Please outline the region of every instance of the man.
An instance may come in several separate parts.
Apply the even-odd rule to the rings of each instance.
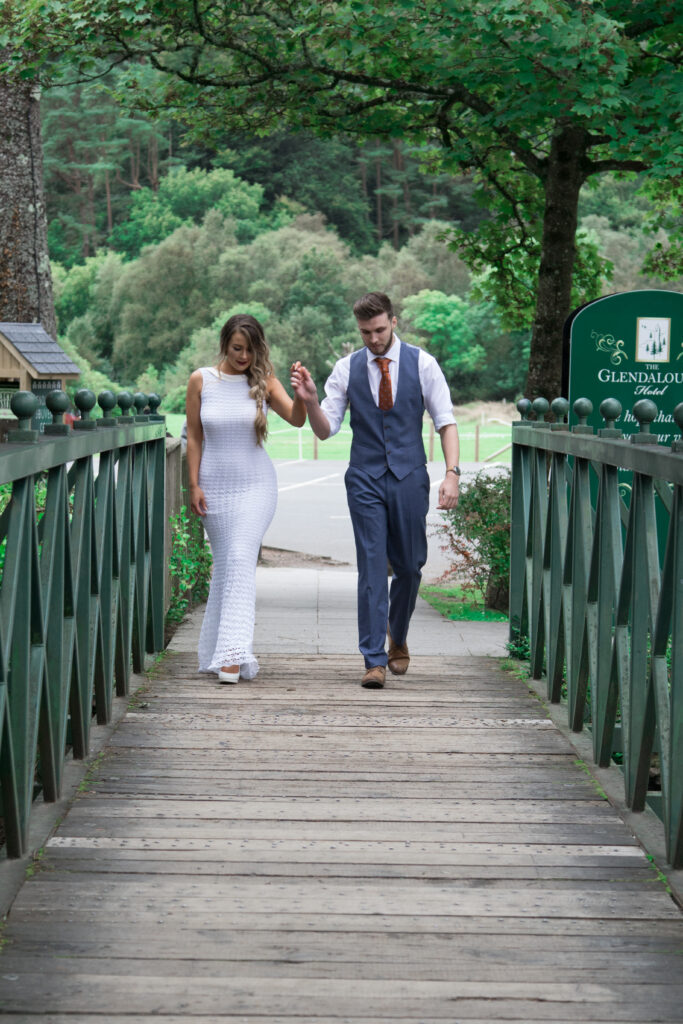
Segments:
[[[305,366],[293,369],[291,383],[297,395],[305,402],[311,427],[322,441],[338,432],[348,405],[353,438],[345,481],[357,552],[359,647],[366,663],[361,685],[367,688],[383,688],[387,664],[392,674],[403,675],[409,667],[407,635],[427,554],[426,522],[430,485],[421,433],[425,406],[439,432],[447,471],[440,486],[438,509],[455,508],[459,491],[459,441],[448,385],[435,359],[419,348],[402,343],[393,331],[397,324],[389,297],[373,291],[360,298],[352,307],[365,348],[337,361],[325,385],[326,397],[320,405],[315,384]],[[389,596],[387,592],[387,561],[391,564],[393,575]]]

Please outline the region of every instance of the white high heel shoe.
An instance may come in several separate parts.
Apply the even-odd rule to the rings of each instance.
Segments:
[[[238,682],[240,675],[239,669],[235,672],[228,672],[221,669],[218,673],[218,681],[222,683],[234,683]]]

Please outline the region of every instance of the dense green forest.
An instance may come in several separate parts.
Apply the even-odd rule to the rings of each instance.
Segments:
[[[402,338],[423,345],[439,358],[451,384],[454,400],[514,398],[522,391],[528,363],[529,335],[503,301],[494,306],[486,286],[486,269],[474,277],[446,240],[454,224],[467,233],[487,218],[471,178],[430,171],[419,148],[397,140],[362,144],[282,130],[263,138],[231,134],[207,149],[191,142],[175,122],[124,110],[111,94],[117,83],[111,75],[105,82],[51,89],[43,99],[43,129],[49,236],[60,341],[84,369],[83,381],[96,390],[109,385],[160,391],[167,411],[181,411],[189,372],[215,358],[219,326],[235,310],[250,311],[265,323],[277,373],[286,379],[288,365],[295,357],[305,361],[321,384],[336,357],[359,345],[350,303],[366,289],[385,289],[397,303]],[[637,176],[607,177],[582,195],[580,236],[600,274],[588,275],[588,291],[577,290],[576,303],[610,291],[661,284],[644,277],[642,263],[659,238],[648,229],[650,206],[638,193]]]

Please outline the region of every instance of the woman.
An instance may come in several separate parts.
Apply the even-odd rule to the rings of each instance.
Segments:
[[[187,460],[191,511],[202,516],[213,554],[213,575],[199,643],[200,671],[215,672],[222,683],[235,683],[239,678],[252,679],[259,667],[252,650],[255,610],[255,570],[261,541],[275,513],[277,490],[275,469],[263,446],[267,431],[266,413],[269,406],[292,426],[301,427],[307,417],[302,399],[291,399],[273,373],[262,325],[252,316],[242,314],[231,317],[221,329],[219,365],[198,369],[190,376],[187,392]]]

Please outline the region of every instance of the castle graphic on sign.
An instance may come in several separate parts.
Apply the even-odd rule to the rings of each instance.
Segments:
[[[671,322],[670,318],[645,317],[637,319],[636,361],[652,363],[669,361],[669,345]]]

